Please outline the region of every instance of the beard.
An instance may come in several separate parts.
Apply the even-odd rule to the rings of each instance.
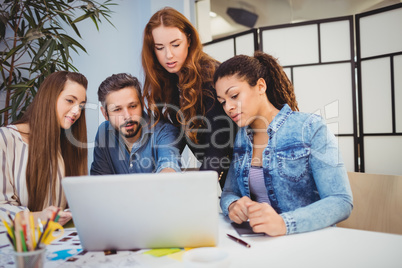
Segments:
[[[141,126],[138,121],[135,121],[131,120],[126,122],[120,126],[120,133],[126,138],[130,138],[134,137],[138,134],[142,127]],[[133,129],[128,129],[130,130],[125,129],[126,126],[134,126]]]

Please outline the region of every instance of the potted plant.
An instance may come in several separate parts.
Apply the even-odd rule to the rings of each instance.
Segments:
[[[75,0],[4,0],[0,5],[0,94],[4,106],[0,108],[0,126],[8,124],[18,119],[26,109],[35,95],[40,84],[48,74],[61,70],[79,71],[71,63],[71,52],[87,51],[75,38],[65,32],[67,28],[72,28],[76,35],[81,38],[77,23],[88,19],[92,20],[97,30],[103,19],[112,24],[109,19],[112,12],[109,7],[115,4],[111,0],[107,0],[102,3],[95,1],[83,0],[79,1]]]

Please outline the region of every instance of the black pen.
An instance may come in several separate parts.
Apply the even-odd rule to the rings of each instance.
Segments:
[[[229,234],[227,234],[228,237],[236,242],[241,244],[242,245],[247,247],[248,248],[252,247],[251,246],[251,245],[244,241]]]

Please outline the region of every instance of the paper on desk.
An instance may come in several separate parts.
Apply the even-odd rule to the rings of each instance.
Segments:
[[[181,261],[182,261],[183,254],[185,253],[185,250],[181,250],[181,251],[171,254],[166,257],[168,257],[174,260]]]
[[[151,255],[156,257],[160,257],[164,256],[178,252],[182,250],[181,248],[163,248],[159,249],[152,249],[145,252],[143,253],[146,254]]]

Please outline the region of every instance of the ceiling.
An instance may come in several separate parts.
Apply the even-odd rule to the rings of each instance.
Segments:
[[[226,12],[229,7],[234,8],[240,8],[248,11],[257,14],[258,18],[253,28],[291,23],[344,16],[357,14],[372,10],[377,9],[402,2],[402,0],[210,0],[210,8],[212,12],[216,13],[216,17],[211,17],[211,30],[212,38],[214,39],[250,29],[251,28],[236,23],[232,18],[228,16]]]

